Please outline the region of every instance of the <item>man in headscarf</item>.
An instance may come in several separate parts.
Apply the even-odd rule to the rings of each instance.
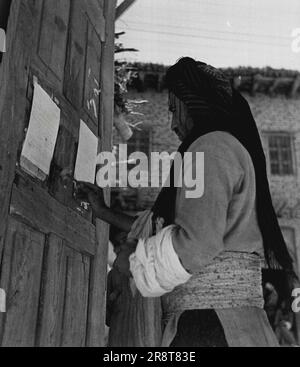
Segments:
[[[232,86],[224,74],[217,69],[189,58],[183,58],[167,71],[166,81],[170,92],[169,108],[173,115],[172,128],[183,142],[179,149],[179,154],[203,152],[205,171],[204,175],[205,187],[204,195],[190,200],[186,195],[187,187],[176,187],[173,167],[170,174],[170,187],[163,188],[152,210],[141,214],[136,220],[113,212],[105,206],[99,190],[83,184],[82,189],[86,192],[97,216],[130,232],[128,237],[137,239],[137,249],[129,257],[129,262],[117,261],[117,266],[126,271],[129,267],[137,288],[144,297],[161,297],[164,317],[164,327],[161,345],[175,347],[226,346],[279,346],[263,309],[262,270],[263,262],[272,268],[280,268],[293,275],[293,265],[279,227],[272,203],[266,171],[266,161],[256,125],[247,102]],[[183,167],[183,174],[195,170],[197,162],[193,160],[190,164]]]

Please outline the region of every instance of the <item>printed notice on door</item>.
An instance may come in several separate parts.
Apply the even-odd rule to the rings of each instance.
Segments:
[[[75,169],[75,179],[78,181],[82,181],[91,183],[95,183],[96,168],[96,164],[98,149],[98,138],[88,127],[85,122],[81,121],[80,124],[80,130],[78,151]]]
[[[41,180],[45,180],[49,173],[59,129],[60,119],[60,109],[38,83],[34,82],[34,94],[32,108],[29,125],[22,151],[20,164],[23,169],[31,175],[40,179]]]

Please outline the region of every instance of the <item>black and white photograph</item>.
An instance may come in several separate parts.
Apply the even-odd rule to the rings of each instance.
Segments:
[[[99,363],[126,365],[180,363],[201,364],[204,348],[298,348],[300,342],[300,0],[0,0],[0,347],[5,348],[82,348],[96,351]]]

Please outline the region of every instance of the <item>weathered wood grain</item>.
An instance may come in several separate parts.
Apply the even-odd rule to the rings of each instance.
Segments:
[[[70,121],[69,116],[64,112],[61,117],[61,123],[52,163],[48,182],[49,192],[58,202],[73,210],[91,223],[92,217],[92,213],[90,208],[85,208],[76,201],[74,197],[74,184],[72,180],[68,179],[64,179],[66,173],[67,174],[74,178],[74,172],[78,146],[78,129],[74,129],[75,126],[74,121]]]
[[[64,85],[64,94],[66,97],[72,104],[75,109],[80,110],[83,106],[83,90],[84,82],[85,62],[86,46],[85,42],[86,40],[85,36],[87,32],[87,20],[86,16],[82,10],[82,0],[73,0],[71,4],[70,36],[67,54]]]
[[[50,77],[45,78],[43,72],[43,68],[41,62],[37,64],[35,59],[33,64],[30,65],[29,82],[27,90],[27,99],[31,104],[33,93],[33,77],[37,77],[38,81],[41,86],[57,103],[61,110],[61,119],[60,124],[62,125],[73,135],[74,139],[78,141],[80,119],[86,122],[89,127],[95,135],[98,135],[98,126],[92,122],[87,112],[83,108],[80,110],[78,106],[74,107],[73,103],[70,102],[61,92],[57,83],[53,81]],[[29,121],[29,111],[26,118],[26,121]],[[84,87],[82,84],[82,90]],[[30,108],[27,110],[30,111]]]
[[[60,204],[42,189],[35,184],[29,183],[25,186],[24,182],[20,179],[19,186],[14,185],[12,192],[10,208],[10,214],[30,226],[46,234],[54,233],[66,239],[75,250],[94,255],[96,246],[95,241],[95,228],[92,223],[85,220],[71,209]]]
[[[64,314],[61,345],[63,347],[69,347],[73,346],[82,347],[86,346],[86,333],[87,329],[88,307],[89,286],[90,268],[90,259],[87,257],[73,251],[68,251],[67,258],[67,267],[66,280]]]
[[[41,309],[39,323],[37,333],[37,345],[41,347],[59,347],[61,344],[61,338],[63,322],[63,311],[65,291],[67,259],[63,241],[62,239],[55,235],[51,234],[48,241],[48,249],[45,261],[45,267],[44,272],[40,307]]]
[[[91,281],[90,316],[88,323],[88,345],[94,347],[101,347],[105,346],[105,309],[106,301],[105,296],[107,273],[107,259],[109,230],[109,226],[101,221],[97,220],[96,226],[97,246],[96,256],[93,262]],[[115,28],[114,17],[117,0],[105,0],[104,15],[106,19],[106,43],[102,49],[101,78],[101,120],[102,122],[99,127],[99,134],[101,138],[101,151],[111,151],[112,145],[112,132],[114,108],[114,83],[110,82],[114,79],[114,36]],[[105,194],[109,199],[109,190]]]
[[[93,122],[98,126],[99,117],[100,93],[100,78],[101,56],[101,41],[93,25],[89,19],[88,21],[88,27],[86,43],[87,44],[86,57],[85,77],[84,86],[84,108],[89,115]]]
[[[43,0],[43,9],[42,13],[39,46],[39,54],[44,63],[51,69],[60,80],[63,80],[65,61],[68,31],[68,27],[70,7],[70,0]]]
[[[8,227],[1,273],[1,286],[6,290],[7,296],[7,311],[5,315],[5,324],[2,330],[2,337],[1,345],[11,347],[17,346],[22,347],[33,347],[35,343],[36,327],[37,323],[39,302],[42,264],[45,239],[44,235],[30,229],[25,225],[14,220],[10,219]]]
[[[86,329],[88,313],[89,280],[90,272],[90,258],[83,255],[69,248],[65,241],[54,235],[49,236],[49,248],[46,259],[45,277],[43,278],[42,307],[41,317],[39,325],[39,346],[66,347],[84,347],[86,344]]]
[[[97,0],[81,0],[84,5],[86,11],[100,38],[102,42],[105,42],[106,38],[106,32],[105,34],[106,26],[106,22],[103,11],[104,4],[104,0],[101,1]],[[107,21],[111,21],[110,19]]]
[[[21,139],[26,105],[26,87],[27,73],[26,68],[28,56],[22,42],[26,37],[30,38],[30,27],[24,28],[24,22],[20,22],[20,14],[28,14],[28,10],[24,1],[14,0],[11,6],[11,14],[9,18],[7,33],[7,52],[3,57],[0,67],[0,124],[1,132],[0,137],[0,244],[2,243],[1,238],[3,238],[6,227],[11,188],[13,183],[18,149],[19,143]]]
[[[0,315],[0,344],[18,346],[51,345],[78,346],[101,346],[104,342],[105,298],[107,259],[108,225],[98,222],[96,246],[94,225],[77,213],[72,201],[72,189],[71,185],[64,193],[59,176],[62,170],[74,165],[80,118],[84,120],[95,134],[102,134],[102,149],[111,148],[111,129],[113,117],[113,75],[114,37],[114,14],[116,1],[94,0],[90,3],[80,0],[72,0],[69,19],[69,1],[61,0],[13,0],[7,35],[8,49],[0,67],[0,124],[2,131],[0,138],[0,247],[1,282],[7,290],[10,284],[15,284],[20,293],[20,299],[17,295],[12,314]],[[18,157],[28,123],[32,98],[32,83],[34,74],[38,77],[40,85],[54,98],[58,100],[62,113],[61,125],[50,177],[43,183],[29,177],[17,167]],[[104,91],[97,114],[101,111],[101,125],[84,109],[85,97],[90,97],[93,85],[85,78],[90,69]],[[11,222],[18,229],[11,232]],[[18,248],[12,247],[12,243],[22,244]],[[19,333],[14,332],[17,327],[21,328]],[[10,214],[10,225],[6,226]]]

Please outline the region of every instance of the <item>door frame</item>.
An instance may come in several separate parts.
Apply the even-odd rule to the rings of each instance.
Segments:
[[[107,276],[107,261],[108,255],[109,227],[105,222],[96,219],[96,234],[97,248],[94,261],[94,266],[92,270],[91,289],[92,287],[90,304],[91,310],[89,319],[87,345],[93,347],[105,347],[105,341],[106,300],[103,296],[106,290]],[[117,0],[105,0],[105,9],[104,13],[106,17],[106,28],[105,46],[102,51],[101,81],[102,87],[102,91],[100,105],[101,123],[99,125],[99,136],[108,136],[110,139],[101,139],[100,151],[112,151],[112,132],[114,113],[114,50],[115,28],[115,15]],[[107,203],[110,203],[110,190],[106,190],[105,194]],[[107,21],[110,17],[106,16],[111,13],[112,21]],[[99,318],[99,310],[103,310],[100,320]],[[103,243],[105,243],[106,247],[102,247]]]

